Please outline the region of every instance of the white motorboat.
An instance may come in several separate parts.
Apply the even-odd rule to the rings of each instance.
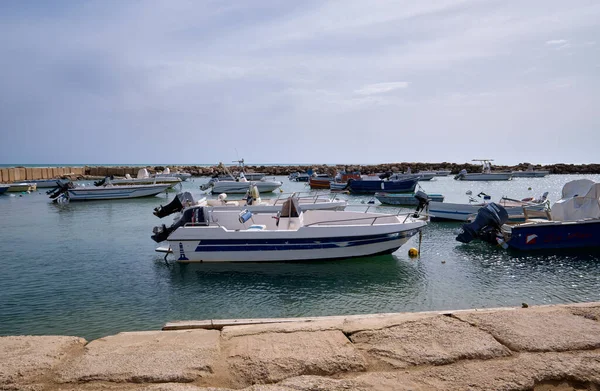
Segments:
[[[181,183],[182,181],[180,178],[172,176],[166,177],[151,177],[146,167],[139,170],[136,178],[132,178],[129,174],[126,174],[125,178],[111,178],[111,183],[114,185],[136,185],[159,184],[169,184],[171,188]],[[99,185],[103,185],[106,178],[102,180],[94,183]]]
[[[178,262],[251,262],[317,260],[346,258],[393,253],[426,225],[426,221],[408,216],[361,212],[314,210],[300,211],[296,200],[291,198],[283,204],[280,212],[276,214],[263,213],[255,214],[246,210],[222,211],[210,210],[206,207],[187,208],[180,219],[170,227],[155,227],[152,237],[156,242],[167,240]]]
[[[190,173],[182,172],[177,171],[177,172],[172,173],[168,167],[167,167],[160,173],[153,174],[152,177],[157,178],[174,178],[172,177],[178,178],[182,181],[186,181],[187,179],[191,178],[192,175]]]
[[[38,186],[34,183],[24,182],[20,182],[18,183],[14,183],[10,184],[8,190],[5,191],[9,192],[31,192],[36,191],[37,187]]]
[[[122,199],[127,199],[154,196],[167,190],[172,185],[166,184],[130,185],[125,185],[115,186],[108,180],[103,186],[75,186],[72,182],[62,183],[55,189],[47,192],[54,201],[54,202],[61,203],[72,201],[103,200]]]
[[[468,221],[469,217],[478,213],[479,209],[488,205],[491,201],[491,197],[486,196],[483,203],[470,198],[470,203],[465,204],[430,201],[428,211],[431,221],[441,221],[445,220],[456,221]],[[496,203],[504,207],[511,216],[519,216],[523,215],[523,207],[529,211],[534,212],[543,212],[549,208],[549,203],[547,200],[547,192],[537,199],[519,200],[503,197]]]
[[[550,174],[550,171],[546,170],[534,170],[532,165],[528,165],[530,166],[524,171],[512,171],[512,176],[515,177],[520,177],[533,178],[544,177]]]
[[[481,173],[469,173],[464,169],[459,172],[454,178],[455,180],[468,181],[497,181],[512,180],[512,173],[498,172],[491,172],[491,163],[492,159],[473,159],[473,161],[477,161],[482,162],[483,168]]]
[[[269,180],[263,177],[258,181],[250,181],[245,177],[244,168],[244,159],[238,161],[242,167],[242,172],[239,173],[236,180],[231,179],[227,180],[222,180],[218,177],[213,177],[206,183],[200,186],[200,189],[204,191],[209,191],[214,194],[226,193],[233,194],[246,194],[251,188],[252,183],[256,185],[260,193],[264,193],[271,192],[281,187],[283,183],[279,181]],[[227,177],[232,178],[236,178],[221,161],[218,166],[218,167],[225,171]]]
[[[239,210],[246,209],[253,213],[275,213],[281,210],[284,203],[290,198],[296,198],[300,210],[345,210],[348,201],[339,199],[333,194],[329,195],[325,194],[314,194],[302,195],[302,193],[284,194],[280,194],[276,199],[261,199],[257,188],[255,186],[242,200],[228,200],[225,193],[220,194],[217,199],[208,199],[204,197],[196,201],[189,192],[180,193],[167,205],[155,208],[154,213],[156,216],[161,218],[176,212],[180,212],[185,208],[202,206],[209,207],[209,209],[218,211],[225,210]]]

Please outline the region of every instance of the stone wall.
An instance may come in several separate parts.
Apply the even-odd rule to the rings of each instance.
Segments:
[[[433,390],[521,390],[536,391],[600,390],[600,302],[568,305],[439,312],[366,315],[274,320],[261,324],[259,320],[235,320],[224,322],[189,322],[189,330],[126,332],[88,342],[81,338],[61,336],[17,336],[0,338],[0,390],[88,390],[221,391],[242,389],[247,391],[372,390],[426,391]],[[199,324],[208,329],[197,329]]]

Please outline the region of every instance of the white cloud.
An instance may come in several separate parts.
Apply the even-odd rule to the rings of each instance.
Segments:
[[[408,87],[409,83],[404,81],[400,82],[391,82],[371,84],[363,86],[361,89],[355,90],[355,94],[366,95],[371,95],[385,93],[399,89],[403,89]]]

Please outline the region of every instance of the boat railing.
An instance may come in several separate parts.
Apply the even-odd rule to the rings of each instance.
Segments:
[[[415,212],[400,212],[396,214],[381,214],[377,216],[373,216],[361,217],[347,219],[329,220],[325,220],[307,224],[305,225],[306,227],[314,225],[319,225],[321,224],[326,225],[331,223],[346,222],[356,221],[371,220],[370,226],[375,225],[377,220],[386,218],[395,217],[405,216],[404,220],[401,222],[405,223],[411,217],[415,218],[414,216]],[[428,217],[428,214],[419,214],[418,218],[419,217]]]
[[[336,199],[337,194],[333,193],[325,194],[321,193],[307,192],[294,192],[292,193],[280,193],[274,201],[274,205],[276,205],[283,202],[289,198],[293,197],[296,198],[304,204],[310,203],[325,202],[330,202]]]

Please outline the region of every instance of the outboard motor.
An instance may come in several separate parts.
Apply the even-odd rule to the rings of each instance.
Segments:
[[[196,225],[209,225],[208,212],[204,207],[192,207],[194,208],[189,208],[184,211],[180,219],[178,220],[169,227],[164,224],[153,228],[153,235],[150,236],[157,243],[167,240],[171,233],[175,231],[178,228],[188,223],[192,223]]]
[[[498,244],[498,237],[501,236],[501,226],[508,221],[508,213],[502,206],[495,203],[491,203],[486,206],[479,209],[478,213],[475,219],[472,223],[463,225],[461,232],[456,238],[457,241],[464,243],[468,243],[477,238],[493,244]]]
[[[430,199],[426,193],[420,190],[414,194],[414,196],[419,202],[414,214],[413,215],[414,218],[418,218],[421,212],[429,205]]]
[[[454,178],[456,180],[458,180],[462,178],[467,174],[467,170],[466,169],[462,169]]]
[[[387,173],[380,174],[379,176],[380,180],[381,178],[382,180],[387,179],[392,176],[392,173],[390,172],[385,172]]]
[[[62,195],[63,195],[68,198],[68,190],[75,187],[71,181],[62,182],[64,181],[57,181],[57,187],[51,189],[47,191],[46,192],[53,201],[53,202],[58,203],[57,198]]]
[[[161,218],[180,211],[184,209],[186,206],[190,206],[194,204],[194,199],[190,192],[185,192],[183,193],[179,193],[168,205],[164,206],[160,205],[159,207],[155,208],[153,214],[158,217]]]

